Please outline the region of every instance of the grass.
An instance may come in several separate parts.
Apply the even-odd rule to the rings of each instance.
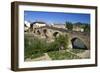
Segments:
[[[25,56],[25,60],[28,58],[32,59],[37,58],[45,55],[42,53],[43,54],[39,53],[37,54],[32,54],[28,56],[30,57]]]
[[[81,53],[85,52],[85,50],[83,49],[72,49],[71,52],[76,53],[74,54]]]
[[[45,55],[43,53],[39,53],[37,54],[31,54],[33,55],[29,57],[32,59],[37,58]]]
[[[66,51],[54,51],[52,52],[48,52],[48,54],[52,60],[58,60],[71,59],[82,59],[76,55]]]
[[[45,55],[42,53],[36,53],[32,52],[30,53],[26,53],[24,59],[26,60],[28,58],[32,59],[37,58]]]
[[[25,38],[25,41],[24,46],[25,44],[24,57],[25,55],[24,59],[31,58],[31,59],[39,57],[44,55],[42,51],[43,50],[41,49],[46,47],[42,45],[46,44],[41,42],[44,42],[37,39],[37,38],[33,40],[34,39]],[[42,46],[42,47],[41,48],[41,46]]]
[[[30,37],[25,37],[24,41],[25,39],[24,47],[25,45],[25,51],[24,49],[25,55],[24,53],[25,59],[26,60],[28,58],[32,59],[43,56],[45,54],[43,53],[48,53],[48,54],[52,60],[56,60],[71,59],[80,59],[80,57],[76,55],[75,54],[80,53],[84,52],[84,50],[80,49],[73,49],[69,52],[64,50],[59,51],[59,48],[63,45],[64,48],[66,48],[68,44],[68,40],[67,39],[69,38],[65,39],[67,37],[65,36],[62,36],[55,38],[55,41],[50,43],[47,43],[46,39],[40,39],[36,37],[28,38]],[[74,53],[75,53],[74,55],[73,53]]]
[[[59,49],[63,44],[64,49],[68,44],[67,42],[69,41],[67,40],[68,38],[66,40],[67,34],[66,36],[62,35],[58,36],[60,37],[55,38],[55,41],[50,43],[48,43],[46,39],[43,39],[35,37],[27,37],[26,35],[24,39],[25,43],[24,44],[25,48],[24,53],[25,59],[29,58],[33,58],[31,59],[38,57],[43,56],[43,53],[55,51],[59,50]]]

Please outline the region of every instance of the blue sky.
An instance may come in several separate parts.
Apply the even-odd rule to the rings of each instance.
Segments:
[[[42,21],[48,23],[46,24],[57,23],[62,23],[63,24],[67,21],[69,21],[73,23],[79,22],[83,23],[87,23],[90,24],[90,14],[74,13],[69,13],[55,12],[48,12],[34,11],[24,11],[24,19],[25,21],[34,22],[38,20],[38,21]]]

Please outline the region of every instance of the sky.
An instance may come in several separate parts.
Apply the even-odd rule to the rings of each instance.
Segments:
[[[74,23],[81,22],[82,23],[86,23],[90,24],[90,14],[74,13],[70,13],[56,12],[49,12],[35,11],[24,11],[24,21],[33,22],[38,21],[42,21],[48,24],[54,24],[52,23],[61,24],[59,23],[64,24],[65,24],[66,20],[67,21]]]

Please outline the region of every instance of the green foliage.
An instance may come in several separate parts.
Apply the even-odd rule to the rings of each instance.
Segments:
[[[25,50],[24,49],[25,53],[24,56],[25,54],[25,59],[30,57],[34,57],[37,56],[35,57],[40,56],[42,54],[43,54],[43,49],[44,51],[46,44],[45,46],[45,41],[43,40],[37,39],[39,38],[30,39],[27,37],[25,37],[25,44],[24,42]],[[44,42],[44,43],[43,44],[43,42]],[[39,55],[39,54],[40,54],[40,55]]]
[[[36,53],[38,54],[33,54],[29,57],[32,59],[43,56],[45,55],[42,53]]]
[[[59,50],[59,46],[58,42],[54,42],[56,41],[49,43],[47,48],[46,52],[55,51]]]
[[[66,51],[52,51],[54,52],[49,52],[48,54],[52,60],[57,60],[70,59],[82,59],[76,55]]]
[[[90,24],[89,26],[88,24],[84,26],[84,31],[86,32],[90,32]]]
[[[24,49],[25,53],[24,56],[25,54],[25,59],[28,58],[32,57],[33,58],[34,58],[41,55],[41,54],[52,51],[58,51],[61,46],[63,46],[65,50],[66,48],[67,50],[68,42],[68,36],[66,35],[58,35],[60,36],[56,37],[54,42],[49,43],[45,40],[47,39],[40,39],[36,37],[35,36],[33,40],[31,37],[31,39],[27,37],[25,37],[24,41],[25,39],[24,47],[25,45],[25,51]]]
[[[76,53],[74,54],[81,53],[85,52],[85,50],[81,49],[72,49],[71,52]]]
[[[69,38],[67,34],[65,35],[59,35],[59,36],[55,38],[55,43],[56,41],[59,47],[63,46],[65,50],[66,49],[68,48],[68,45],[69,41],[68,40]]]
[[[30,41],[28,38],[24,38],[25,43],[24,44],[25,48],[24,53],[25,51],[25,59],[29,57],[30,55],[31,53],[32,55],[32,48],[30,48],[29,40]]]
[[[70,22],[66,22],[66,27],[68,30],[72,30],[73,28],[73,24]]]

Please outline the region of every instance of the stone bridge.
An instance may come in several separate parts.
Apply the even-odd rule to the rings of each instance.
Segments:
[[[77,39],[81,40],[83,42],[87,49],[90,49],[90,33],[86,32],[72,31],[70,31],[65,28],[59,28],[48,26],[44,26],[42,27],[36,28],[33,32],[40,35],[44,35],[48,38],[50,38],[58,36],[60,34],[68,34],[69,36],[69,48],[73,48],[73,42]]]

